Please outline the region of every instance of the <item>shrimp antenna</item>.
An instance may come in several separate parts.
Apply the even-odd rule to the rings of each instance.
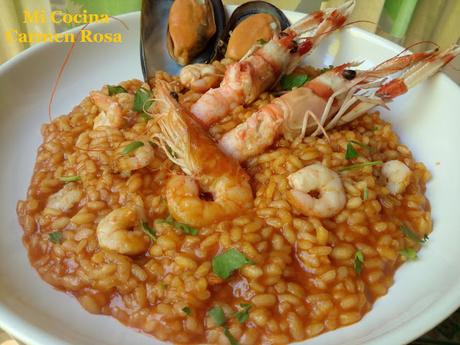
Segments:
[[[52,118],[51,114],[52,110],[52,105],[57,88],[59,85],[62,75],[74,48],[80,38],[82,31],[91,23],[86,23],[78,32],[76,38],[72,43],[67,52],[63,62],[61,65],[56,78],[53,85],[48,106],[48,115],[50,122],[52,122]],[[109,17],[119,22],[129,31],[129,28],[124,21],[116,17],[111,16]]]

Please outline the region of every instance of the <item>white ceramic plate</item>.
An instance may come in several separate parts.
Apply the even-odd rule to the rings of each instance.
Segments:
[[[0,184],[0,232],[0,327],[26,343],[47,345],[62,344],[161,344],[154,339],[124,326],[111,317],[92,315],[83,310],[75,299],[55,290],[41,280],[28,261],[26,251],[21,242],[22,231],[17,222],[15,210],[16,202],[25,197],[35,159],[37,147],[41,143],[40,126],[47,121],[47,106],[51,88],[57,72],[68,48],[67,44],[45,44],[31,48],[0,67]],[[457,147],[460,124],[458,105],[460,98],[460,88],[444,75],[440,74],[391,103],[392,112],[384,112],[385,118],[391,120],[402,139],[412,150],[417,160],[424,162],[433,174],[427,193],[433,207],[434,232],[419,254],[419,260],[403,265],[396,274],[394,284],[386,296],[378,300],[372,310],[357,324],[324,334],[305,343],[312,345],[402,344],[414,339],[439,323],[460,305],[460,233],[459,229],[460,159]],[[99,89],[102,85],[142,77],[138,55],[139,13],[122,16],[130,28],[128,32],[117,22],[90,26],[93,31],[106,32],[123,32],[124,44],[79,44],[71,57],[55,99],[53,115],[67,113],[93,89]],[[317,66],[364,60],[369,67],[399,52],[401,47],[358,29],[350,28],[326,40],[307,60]],[[300,18],[300,14],[288,13],[292,21]]]

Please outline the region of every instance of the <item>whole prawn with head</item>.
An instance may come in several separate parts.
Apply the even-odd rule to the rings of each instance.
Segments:
[[[255,46],[240,61],[229,66],[226,71],[223,81],[218,88],[208,90],[190,109],[193,114],[200,123],[206,127],[222,118],[239,105],[251,103],[263,92],[276,84],[280,77],[284,74],[292,72],[299,63],[302,57],[318,45],[320,41],[330,33],[342,27],[354,7],[355,0],[350,0],[338,8],[315,12],[280,33],[265,44]],[[191,75],[185,67],[183,74]],[[209,76],[208,72],[205,76]]]
[[[244,122],[225,134],[219,142],[219,147],[230,156],[238,160],[242,161],[261,153],[272,144],[283,133],[289,140],[300,139],[306,134],[316,135],[325,130],[351,121],[377,105],[382,105],[434,74],[454,57],[460,53],[460,46],[455,46],[443,52],[432,51],[417,53],[394,57],[378,65],[374,69],[361,71],[350,69],[355,63],[342,64],[322,74],[303,86],[287,93],[271,102],[252,115]],[[406,70],[401,76],[386,83],[382,78]]]
[[[171,216],[180,222],[193,226],[205,226],[239,214],[253,205],[253,196],[249,181],[249,177],[236,161],[226,156],[196,121],[172,98],[165,82],[157,82],[155,93],[160,112],[156,117],[161,131],[155,134],[153,138],[164,151],[168,158],[180,166],[187,176],[181,175],[175,175],[170,177],[166,185],[166,195],[167,203]],[[212,195],[213,201],[204,200],[200,197],[200,189]]]

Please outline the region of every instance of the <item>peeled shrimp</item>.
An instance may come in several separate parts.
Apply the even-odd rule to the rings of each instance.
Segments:
[[[122,171],[131,171],[139,169],[148,166],[154,157],[154,150],[150,143],[146,140],[142,140],[143,145],[127,155],[123,155],[119,158],[118,163],[118,168]]]
[[[196,92],[203,93],[210,89],[215,87],[219,85],[225,72],[214,65],[208,64],[190,64],[182,68],[180,72],[180,80],[183,85],[192,90]]]
[[[299,170],[289,175],[288,180],[290,185],[293,189],[287,192],[288,201],[304,215],[321,218],[327,218],[337,215],[344,207],[346,203],[346,195],[339,175],[335,172],[320,163],[314,163]],[[318,199],[308,193],[314,192],[319,194]]]
[[[121,254],[130,255],[138,255],[144,253],[148,249],[150,242],[149,238],[141,230],[130,230],[140,223],[139,222],[136,212],[130,207],[122,207],[112,211],[103,218],[98,224],[96,232],[99,244],[103,248],[115,251]]]
[[[384,163],[382,169],[382,174],[387,178],[387,182],[386,187],[390,192],[390,193],[394,195],[403,193],[407,186],[409,185],[412,173],[410,169],[402,162],[398,160],[391,160]]]
[[[261,153],[275,141],[282,134],[289,139],[301,138],[306,134],[316,135],[323,131],[351,121],[378,105],[384,105],[388,101],[405,92],[411,87],[434,74],[460,52],[460,48],[455,46],[442,53],[433,51],[416,53],[392,58],[369,70],[358,71],[350,68],[357,64],[349,63],[338,66],[320,75],[308,83],[277,98],[253,114],[245,121],[225,134],[219,142],[219,146],[223,151],[237,160],[242,161]],[[386,76],[408,69],[400,77],[382,85]]]
[[[188,176],[172,176],[166,186],[166,195],[169,211],[173,218],[183,223],[198,227],[208,225],[239,214],[253,205],[253,196],[249,181],[249,177],[236,161],[225,155],[202,128],[171,96],[164,82],[157,82],[156,89],[158,103],[161,107],[161,113],[157,116],[160,133],[155,134],[154,138],[172,161],[179,165]],[[200,189],[212,194],[213,200],[207,201],[200,198]]]
[[[271,87],[285,74],[292,72],[301,60],[301,58],[319,44],[321,40],[335,30],[341,28],[354,7],[356,0],[350,0],[338,8],[314,12],[274,37],[270,41],[263,45],[256,46],[247,53],[240,61],[229,66],[226,71],[220,87],[207,91],[190,109],[193,114],[202,125],[209,126],[227,115],[237,106],[251,103],[263,92]]]
[[[94,91],[90,93],[91,99],[100,111],[99,115],[94,119],[93,129],[104,127],[119,128],[123,126],[122,108],[113,98],[99,91]]]
[[[81,189],[74,183],[68,183],[62,187],[59,191],[49,196],[46,207],[60,210],[64,212],[68,211],[78,203],[82,197],[83,193]]]

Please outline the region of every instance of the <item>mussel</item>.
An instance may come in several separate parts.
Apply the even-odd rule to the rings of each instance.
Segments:
[[[162,70],[172,74],[177,74],[182,65],[190,63],[209,63],[216,57],[218,39],[222,36],[226,20],[226,14],[221,0],[143,0],[141,14],[141,35],[140,39],[141,61],[144,78],[147,79],[152,76],[156,70]]]
[[[269,3],[264,1],[250,1],[236,8],[229,20],[222,36],[219,42],[219,47],[220,56],[224,56],[236,60],[241,59],[248,51],[252,47],[257,43],[262,44],[272,38],[274,34],[279,32],[290,26],[290,22],[281,10]]]

